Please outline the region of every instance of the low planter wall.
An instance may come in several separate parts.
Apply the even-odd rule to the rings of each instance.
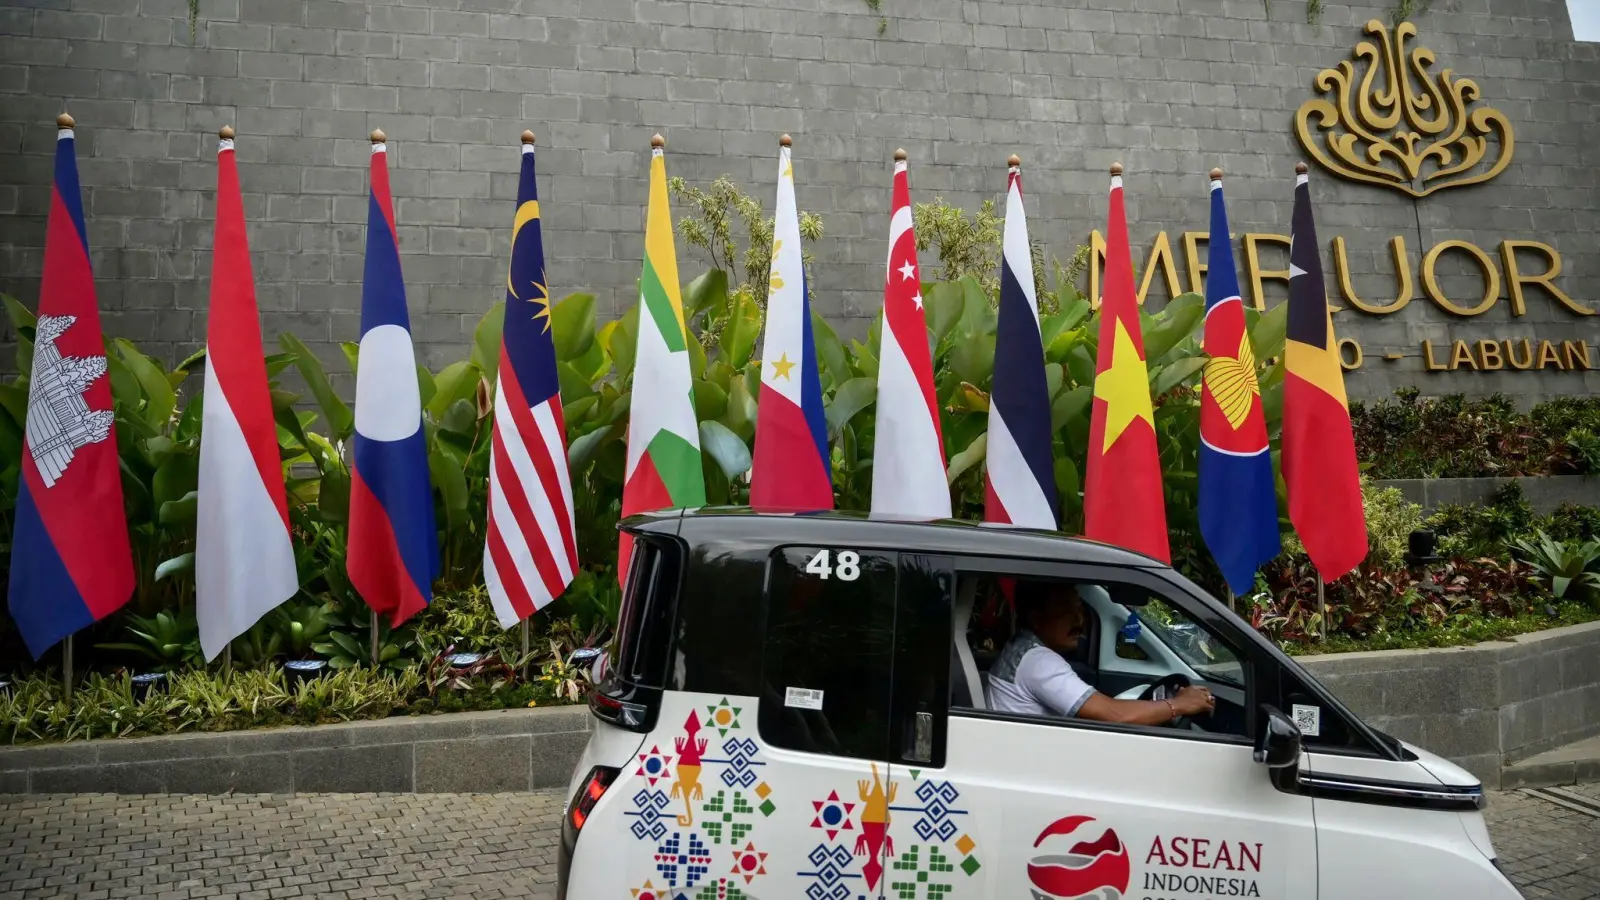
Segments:
[[[1336,654],[1302,657],[1297,660],[1359,715],[1375,727],[1455,761],[1494,787],[1499,785],[1501,770],[1509,763],[1600,733],[1600,623],[1588,623],[1468,647]]]
[[[104,792],[124,793],[461,792],[520,791],[565,786],[589,736],[591,718],[585,706],[408,717],[325,726],[87,741],[0,749],[0,794]]]
[[[464,792],[519,791],[565,786],[589,736],[592,722],[586,706],[411,717],[316,727],[88,741],[0,749],[0,793],[299,792]],[[1590,623],[1464,648],[1387,651],[1302,657],[1298,661],[1373,726],[1458,762],[1495,788],[1504,765],[1600,733],[1600,623]]]
[[[1463,505],[1484,503],[1507,482],[1518,482],[1531,506],[1540,514],[1548,514],[1564,503],[1600,507],[1600,477],[1566,475],[1533,477],[1491,478],[1388,479],[1375,481],[1380,486],[1397,488],[1411,501],[1424,507],[1424,513],[1433,513],[1440,505],[1451,504]]]

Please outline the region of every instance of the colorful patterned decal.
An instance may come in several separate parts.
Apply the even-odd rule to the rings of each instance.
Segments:
[[[747,885],[758,875],[767,874],[764,865],[768,853],[756,851],[753,843],[747,843],[746,848],[735,852],[734,862],[732,873],[739,876],[743,877]]]
[[[635,819],[629,830],[637,840],[649,840],[659,842],[667,830],[666,824],[661,821],[669,801],[667,794],[660,789],[642,788],[631,797],[634,809],[625,811],[624,815]]]
[[[875,889],[883,872],[882,860],[894,854],[893,842],[888,833],[891,803],[895,800],[898,786],[891,781],[886,788],[880,779],[876,763],[871,765],[872,781],[858,780],[859,797],[863,802],[860,820],[861,833],[856,840],[855,855],[868,857],[862,868],[868,889]]]
[[[712,798],[705,803],[701,810],[710,816],[702,818],[701,828],[711,837],[714,844],[722,844],[726,832],[729,844],[735,844],[743,839],[754,827],[754,821],[745,821],[753,817],[755,810],[742,791],[734,790],[730,800],[727,792],[719,789]]]
[[[752,896],[746,893],[737,885],[725,878],[720,878],[715,882],[709,883],[703,887],[693,896],[693,900],[755,900]],[[680,894],[679,898],[687,899],[687,895]]]
[[[815,812],[811,827],[824,830],[829,840],[834,840],[839,832],[855,830],[850,818],[856,804],[843,802],[839,797],[837,791],[832,791],[824,801],[812,801]]]
[[[812,879],[812,883],[805,888],[805,895],[810,900],[849,900],[853,897],[863,900],[850,886],[851,880],[864,878],[861,874],[847,871],[854,862],[854,855],[842,845],[822,843],[815,847],[807,857],[814,870],[796,873],[802,878]]]
[[[753,740],[736,737],[725,742],[721,748],[726,759],[707,759],[703,762],[718,763],[725,765],[721,773],[721,780],[729,787],[740,787],[749,789],[758,779],[754,768],[758,766],[766,766],[765,762],[753,760],[759,752],[759,747]]]
[[[639,754],[640,766],[635,773],[645,778],[648,784],[653,788],[658,781],[671,777],[670,766],[673,757],[662,754],[658,747],[653,746],[648,754]]]
[[[720,737],[726,737],[729,731],[739,729],[739,717],[743,708],[731,706],[727,697],[723,697],[718,704],[706,707],[707,711],[707,724],[717,729]]]
[[[889,887],[895,900],[941,900],[954,891],[954,887],[943,879],[955,871],[955,865],[934,845],[921,846],[914,844],[893,863],[893,875]],[[920,852],[926,849],[925,860]]]
[[[713,858],[700,835],[691,832],[686,836],[681,832],[676,832],[660,846],[655,854],[656,868],[661,876],[665,878],[669,887],[677,887],[681,881],[684,886],[691,887],[699,883],[709,869]]]
[[[959,866],[969,878],[982,867],[973,852],[977,844],[957,821],[957,817],[965,818],[968,810],[958,808],[960,793],[951,782],[932,779],[920,781],[921,770],[910,770],[914,780],[919,781],[914,793],[921,806],[895,806],[890,808],[896,812],[914,813],[918,815],[912,830],[924,842],[938,841],[940,845],[949,844],[954,837],[953,849],[963,858]]]

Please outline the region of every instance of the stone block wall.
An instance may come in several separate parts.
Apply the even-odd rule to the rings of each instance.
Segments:
[[[1291,124],[1318,71],[1348,58],[1369,18],[1389,19],[1393,2],[1325,2],[1319,25],[1306,24],[1306,3],[1282,0],[884,0],[880,15],[860,0],[204,0],[192,33],[186,0],[0,0],[0,286],[32,305],[37,295],[56,113],[76,115],[89,237],[107,329],[177,359],[202,342],[209,275],[215,130],[233,123],[266,335],[290,329],[335,361],[335,343],[357,337],[366,205],[367,132],[379,126],[390,135],[393,190],[415,335],[431,368],[461,355],[481,312],[502,295],[521,129],[539,133],[541,194],[551,292],[594,291],[607,317],[633,303],[642,250],[648,137],[658,130],[669,139],[668,173],[702,185],[724,173],[771,207],[777,134],[794,134],[799,207],[822,214],[827,233],[816,245],[815,305],[846,334],[860,334],[881,301],[892,150],[910,151],[913,199],[975,207],[1002,194],[1007,154],[1022,155],[1033,238],[1063,260],[1104,224],[1108,163],[1125,161],[1135,260],[1142,267],[1158,230],[1172,237],[1181,286],[1189,286],[1181,233],[1207,229],[1206,171],[1224,168],[1234,232],[1288,233],[1294,163],[1302,158]],[[1446,239],[1467,239],[1495,258],[1502,239],[1541,240],[1562,252],[1561,286],[1578,301],[1600,305],[1597,104],[1600,94],[1600,45],[1573,42],[1563,0],[1451,0],[1419,18],[1420,40],[1515,125],[1515,161],[1493,182],[1413,199],[1391,190],[1345,182],[1312,168],[1330,295],[1336,297],[1329,240],[1346,237],[1354,290],[1370,303],[1395,298],[1389,238],[1403,236],[1413,269],[1426,249]],[[1506,391],[1528,400],[1600,387],[1600,372],[1423,372],[1421,340],[1537,338],[1598,341],[1594,320],[1567,312],[1539,287],[1528,288],[1526,315],[1514,316],[1506,299],[1471,320],[1450,315],[1426,298],[1417,272],[1406,309],[1384,317],[1342,311],[1337,327],[1361,341],[1367,360],[1349,379],[1357,397],[1416,383],[1430,393]],[[1447,253],[1437,268],[1446,295],[1467,306],[1483,292],[1469,256]],[[1264,246],[1262,266],[1287,269],[1286,247]],[[706,262],[679,244],[687,278]],[[1268,281],[1265,302],[1281,302],[1285,284]],[[1149,303],[1164,303],[1169,291],[1157,277]]]

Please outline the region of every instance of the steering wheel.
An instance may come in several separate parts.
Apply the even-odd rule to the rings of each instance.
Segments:
[[[1191,686],[1192,682],[1185,674],[1175,672],[1164,676],[1146,687],[1139,696],[1140,700],[1169,701],[1183,688]],[[1187,729],[1191,724],[1187,716],[1178,715],[1169,722],[1169,727]]]

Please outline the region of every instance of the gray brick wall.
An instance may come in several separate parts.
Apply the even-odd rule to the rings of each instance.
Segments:
[[[1156,231],[1168,231],[1187,282],[1182,232],[1207,228],[1206,170],[1225,168],[1234,231],[1287,233],[1294,163],[1301,157],[1290,123],[1318,71],[1347,58],[1368,18],[1388,17],[1392,2],[1327,3],[1319,26],[1304,24],[1304,2],[1236,0],[885,0],[886,31],[861,0],[203,0],[192,44],[185,0],[0,0],[0,288],[35,301],[48,197],[53,118],[65,105],[80,122],[80,160],[96,275],[108,329],[178,358],[203,338],[216,128],[234,124],[261,304],[268,334],[289,328],[323,352],[354,335],[364,233],[367,131],[380,126],[390,135],[393,187],[413,316],[425,361],[434,368],[461,354],[480,313],[500,296],[517,170],[517,134],[527,126],[539,133],[541,193],[552,291],[593,290],[607,316],[631,303],[640,261],[648,136],[659,129],[669,140],[668,172],[701,184],[725,173],[770,205],[776,133],[794,134],[800,207],[824,215],[814,301],[845,333],[859,333],[879,305],[892,149],[911,152],[913,198],[975,206],[1003,190],[1005,156],[1023,156],[1033,237],[1063,259],[1103,224],[1107,164],[1125,161],[1136,262],[1142,265]],[[1421,41],[1512,119],[1517,136],[1515,163],[1492,184],[1444,191],[1419,201],[1312,170],[1331,296],[1337,297],[1328,241],[1345,236],[1355,291],[1371,302],[1395,297],[1388,238],[1403,235],[1414,271],[1426,249],[1446,239],[1468,239],[1496,258],[1502,239],[1541,239],[1563,253],[1562,285],[1573,298],[1600,304],[1600,200],[1596,180],[1600,45],[1573,43],[1563,0],[1449,0],[1419,20]],[[1504,299],[1471,321],[1449,316],[1427,298],[1416,270],[1410,305],[1389,317],[1342,311],[1337,327],[1362,342],[1367,363],[1349,379],[1357,397],[1415,382],[1430,392],[1501,390],[1531,398],[1600,388],[1600,373],[1421,373],[1420,340],[1522,337],[1600,341],[1594,319],[1573,316],[1534,286],[1520,318]],[[1465,255],[1440,259],[1440,284],[1460,303],[1482,292]],[[1284,249],[1263,249],[1267,267],[1287,266]],[[686,275],[705,262],[680,246]],[[1269,303],[1282,300],[1283,284],[1268,283]]]

